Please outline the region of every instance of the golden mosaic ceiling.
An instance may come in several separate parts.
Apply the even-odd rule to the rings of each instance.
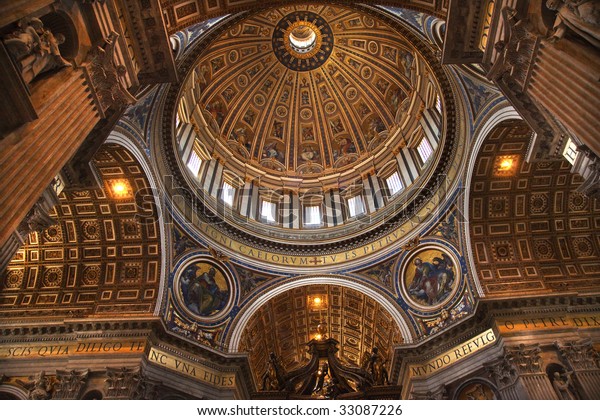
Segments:
[[[571,173],[571,165],[566,161],[525,163],[525,157],[531,134],[530,130],[525,123],[512,121],[499,124],[489,135],[479,152],[471,185],[470,216],[470,232],[472,249],[478,276],[488,297],[496,296],[535,295],[565,291],[589,292],[598,290],[600,283],[600,202],[577,192],[576,188],[582,181],[581,176]]]
[[[376,347],[387,362],[391,362],[393,346],[404,342],[400,331],[389,313],[378,303],[371,298],[355,290],[340,286],[324,285],[311,285],[296,288],[285,292],[271,299],[258,310],[250,319],[242,336],[240,350],[248,352],[252,369],[258,384],[266,366],[270,352],[275,352],[288,372],[301,366],[309,360],[305,344],[316,336],[318,323],[325,323],[327,337],[336,339],[340,343],[338,357],[346,364],[359,366],[365,353]],[[315,298],[321,299],[320,303],[315,303]]]
[[[200,92],[198,101],[203,119],[212,134],[243,162],[248,162],[264,171],[291,176],[321,176],[353,165],[388,148],[398,147],[404,136],[414,130],[421,102],[418,98],[425,93],[426,86],[423,75],[427,73],[425,63],[406,39],[376,18],[347,8],[318,5],[272,9],[245,19],[220,36],[209,47],[194,70],[194,88]],[[195,108],[195,104],[186,104],[189,109]]]
[[[158,294],[160,271],[160,243],[157,211],[149,202],[141,202],[140,192],[150,187],[141,165],[123,146],[104,144],[94,156],[93,162],[104,182],[104,188],[60,193],[59,203],[50,214],[58,223],[38,233],[34,232],[29,235],[29,243],[20,248],[4,273],[0,273],[0,317],[54,317],[58,318],[96,316],[149,315],[154,311]]]

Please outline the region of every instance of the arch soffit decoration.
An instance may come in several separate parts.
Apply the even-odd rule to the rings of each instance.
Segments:
[[[90,315],[115,316],[125,313],[150,315],[157,312],[160,277],[160,237],[156,207],[143,207],[135,200],[138,189],[148,187],[148,179],[142,168],[140,157],[122,145],[106,142],[92,158],[103,179],[103,188],[63,192],[59,197],[60,205],[55,207],[50,214],[58,222],[39,233],[30,234],[31,242],[21,247],[1,278],[0,292],[14,303],[3,310],[7,317],[29,311],[31,316],[59,318],[73,313],[82,318]],[[24,278],[38,279],[35,290],[26,286]],[[25,292],[29,295],[34,292],[33,297],[18,298]],[[145,224],[136,216],[144,217],[149,223]],[[115,293],[118,278],[120,296]],[[116,255],[122,255],[123,259],[117,264]],[[49,294],[51,299],[40,298]]]
[[[163,198],[164,196],[160,191],[156,175],[147,155],[139,148],[135,140],[130,138],[126,133],[115,130],[109,134],[105,144],[117,144],[123,147],[132,154],[142,168],[144,174],[150,185],[151,193],[156,210],[159,229],[160,241],[160,261],[159,286],[158,295],[153,313],[156,316],[160,315],[166,295],[166,281],[170,256],[169,250],[171,245],[170,238],[166,230],[165,218],[166,212]]]
[[[512,120],[521,120],[521,117],[513,107],[504,102],[497,106],[496,110],[490,111],[484,122],[478,126],[472,138],[472,145],[466,166],[464,181],[464,200],[459,204],[462,208],[462,213],[466,222],[470,220],[469,207],[471,196],[471,184],[476,161],[482,146],[488,136],[496,126],[505,121]],[[466,259],[468,263],[468,268],[471,273],[475,288],[479,297],[485,297],[485,293],[477,274],[474,258],[471,252],[465,252]],[[465,240],[465,249],[470,250],[472,246],[469,231],[468,223],[463,223],[463,233]]]
[[[576,191],[583,179],[572,171],[571,164],[565,159],[550,161],[527,161],[527,151],[533,131],[523,122],[505,122],[496,125],[487,136],[475,159],[475,165],[470,172],[473,179],[468,188],[470,199],[465,203],[469,206],[468,225],[471,251],[474,262],[473,270],[479,279],[479,285],[488,297],[538,296],[547,294],[570,292],[586,293],[597,289],[600,279],[596,262],[600,253],[597,227],[600,222],[600,203]]]
[[[232,326],[226,340],[230,352],[238,352],[243,332],[252,316],[265,304],[270,300],[284,292],[299,287],[310,285],[335,285],[345,287],[359,292],[371,298],[381,305],[383,309],[389,313],[400,330],[405,344],[412,343],[414,339],[415,333],[405,318],[404,312],[396,304],[390,296],[386,296],[365,284],[354,279],[351,279],[340,276],[302,276],[281,284],[274,285],[271,289],[264,291],[252,301],[248,303],[247,307],[239,312],[233,321]]]

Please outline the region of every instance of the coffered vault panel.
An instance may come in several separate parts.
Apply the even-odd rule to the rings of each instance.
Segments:
[[[339,359],[350,365],[360,366],[364,352],[370,352],[374,346],[379,348],[380,353],[389,363],[392,359],[392,346],[404,342],[399,329],[388,312],[371,298],[357,291],[342,286],[324,285],[310,285],[289,290],[273,298],[260,308],[250,319],[242,336],[240,350],[249,353],[251,367],[258,384],[266,366],[271,351],[281,358],[284,367],[288,372],[303,365],[309,359],[305,344],[316,336],[318,323],[322,322],[326,324],[327,336],[338,340],[340,344]],[[323,300],[320,306],[312,304],[316,296]]]
[[[21,248],[4,273],[0,274],[0,317],[79,317],[93,315],[107,317],[128,314],[152,314],[158,293],[160,270],[160,244],[156,210],[153,206],[136,202],[136,192],[150,187],[142,168],[132,155],[121,146],[106,144],[95,154],[93,162],[104,182],[103,189],[60,193],[58,204],[51,215],[58,223],[39,233],[30,234],[30,243]],[[116,181],[123,182],[124,190],[116,195],[114,185]]]
[[[564,291],[597,291],[600,284],[600,203],[575,191],[582,181],[579,176],[570,173],[571,165],[566,161],[525,163],[525,157],[531,134],[529,129],[524,123],[504,122],[494,129],[482,146],[477,159],[471,185],[470,216],[470,228],[472,249],[479,279],[488,297],[521,294],[526,295]],[[513,159],[513,167],[503,170],[501,164],[506,158]]]

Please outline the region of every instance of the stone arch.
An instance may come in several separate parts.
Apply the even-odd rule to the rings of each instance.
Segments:
[[[234,351],[247,352],[250,366],[256,380],[260,381],[270,353],[276,353],[286,371],[292,371],[307,363],[310,357],[306,351],[306,344],[314,339],[319,340],[331,337],[338,342],[336,355],[341,362],[349,366],[361,366],[373,349],[377,348],[385,363],[390,366],[393,361],[396,346],[405,342],[405,334],[397,319],[401,317],[398,309],[390,308],[386,298],[367,286],[339,277],[330,276],[300,279],[275,288],[269,292],[263,293],[257,303],[245,315],[245,323],[239,325],[240,337]]]
[[[228,338],[228,345],[230,352],[234,352],[239,351],[241,337],[251,317],[266,303],[273,298],[285,292],[295,288],[310,285],[332,285],[345,287],[352,289],[369,297],[379,304],[382,308],[388,312],[399,329],[405,344],[413,342],[413,332],[407,321],[403,316],[399,309],[391,298],[375,290],[366,284],[353,279],[349,279],[341,276],[309,276],[307,277],[300,277],[279,285],[273,287],[269,290],[263,292],[243,309],[239,313],[234,323]]]
[[[13,385],[3,384],[0,387],[0,400],[27,400],[28,396],[27,392],[21,388]]]

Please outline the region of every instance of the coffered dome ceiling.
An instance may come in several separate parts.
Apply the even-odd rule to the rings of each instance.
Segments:
[[[344,7],[320,6],[299,6],[274,9],[247,18],[220,35],[205,52],[194,70],[193,82],[188,88],[200,91],[199,103],[202,116],[197,122],[208,126],[211,136],[228,149],[236,159],[268,173],[302,178],[320,176],[352,168],[357,162],[397,146],[414,129],[426,87],[424,79],[428,72],[424,61],[407,40],[384,23],[371,16]],[[212,139],[203,139],[207,148],[213,149]]]

